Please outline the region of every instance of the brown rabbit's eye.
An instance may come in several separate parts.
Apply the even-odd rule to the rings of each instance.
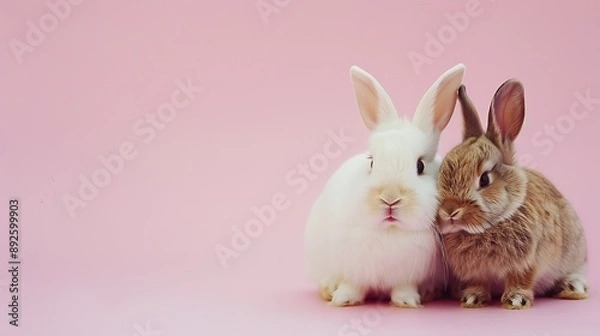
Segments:
[[[479,182],[480,188],[484,188],[488,186],[489,186],[490,182],[489,174],[488,172],[484,172],[480,177]]]
[[[420,158],[417,162],[417,171],[418,175],[422,175],[424,171],[425,167],[423,162]]]

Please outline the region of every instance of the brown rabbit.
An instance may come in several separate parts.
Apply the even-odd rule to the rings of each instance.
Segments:
[[[505,309],[524,309],[532,306],[535,296],[552,296],[562,299],[587,299],[588,287],[586,283],[587,245],[584,230],[576,213],[568,201],[549,180],[538,172],[521,166],[515,161],[513,144],[522,127],[525,115],[524,88],[519,81],[510,78],[498,88],[490,105],[487,130],[483,130],[477,112],[468,96],[464,85],[459,88],[458,96],[464,119],[463,142],[450,150],[441,163],[438,184],[441,204],[437,215],[452,276],[456,279],[462,306],[470,308],[487,306],[493,297],[499,297]]]

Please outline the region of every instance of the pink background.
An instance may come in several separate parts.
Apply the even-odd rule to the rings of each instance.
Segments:
[[[597,206],[600,186],[597,166],[600,101],[592,102],[586,117],[569,125],[569,112],[578,92],[600,98],[600,1],[553,2],[479,0],[478,16],[471,16],[467,27],[443,44],[444,49],[418,70],[407,57],[411,49],[425,56],[426,33],[436,34],[450,24],[446,15],[464,11],[468,1],[314,1],[264,0],[281,8],[263,21],[254,0],[230,1],[80,1],[46,38],[19,59],[10,47],[12,38],[26,43],[27,23],[51,12],[45,0],[3,1],[0,5],[0,76],[1,198],[8,217],[8,200],[17,196],[21,203],[21,327],[8,326],[8,227],[1,228],[0,335],[157,335],[342,335],[340,328],[356,319],[373,318],[370,335],[470,335],[483,334],[540,335],[593,335],[600,328],[598,295],[581,302],[539,300],[531,311],[507,312],[496,306],[474,311],[460,310],[455,302],[438,302],[420,310],[401,310],[381,305],[381,315],[369,315],[372,306],[336,309],[319,300],[304,274],[303,231],[308,209],[332,171],[348,157],[364,149],[367,133],[357,112],[347,69],[355,63],[375,76],[389,92],[400,113],[411,115],[421,95],[442,72],[461,61],[467,66],[465,83],[482,116],[496,88],[509,77],[521,78],[526,88],[527,118],[517,146],[520,154],[529,154],[536,165],[570,198],[585,223],[590,243],[590,282],[593,290],[600,288]],[[77,197],[80,173],[88,177],[103,166],[98,157],[113,154],[128,140],[138,153],[93,199],[70,216],[61,198],[67,193]],[[286,195],[289,204],[225,269],[214,252],[217,244],[231,247],[232,229],[256,217],[250,208],[267,204],[277,192]],[[172,98],[178,78],[204,88],[146,145],[134,130],[134,124]],[[354,140],[301,190],[286,182],[286,174],[323,151],[328,131],[341,129]],[[441,154],[460,140],[460,114],[456,114],[442,139]],[[560,140],[534,136],[559,121],[566,133]],[[155,333],[143,333],[147,320]]]

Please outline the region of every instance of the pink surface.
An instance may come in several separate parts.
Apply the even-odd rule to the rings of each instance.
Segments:
[[[0,80],[1,194],[7,217],[9,199],[21,199],[19,328],[9,326],[8,225],[0,229],[0,335],[140,335],[492,335],[596,335],[600,324],[598,317],[600,276],[597,211],[600,183],[597,177],[598,131],[600,124],[600,3],[594,0],[551,4],[544,1],[293,1],[289,0],[203,1],[72,1],[52,10],[45,0],[3,1],[0,5]],[[334,309],[321,302],[304,274],[303,233],[307,211],[330,174],[346,158],[364,148],[367,135],[356,108],[348,70],[354,63],[374,75],[387,89],[400,112],[411,115],[421,96],[439,74],[461,61],[467,66],[465,81],[471,97],[483,114],[496,88],[508,77],[518,77],[526,87],[527,117],[517,145],[523,160],[545,172],[571,200],[583,219],[589,236],[591,299],[579,302],[539,300],[533,310],[511,313],[495,306],[479,310],[460,310],[455,302],[438,302],[420,310],[399,310],[384,305]],[[274,202],[278,207],[268,224],[246,241],[224,267],[214,251],[217,246],[232,248],[233,231],[258,218],[252,209]],[[457,113],[442,138],[442,154],[460,139],[461,119]],[[344,128],[338,156],[322,157],[325,145]],[[81,177],[98,181],[103,186],[80,196]],[[70,212],[62,198],[66,197],[84,197]],[[313,163],[317,170],[303,176],[300,165]],[[362,329],[349,327],[355,318],[362,322]],[[47,32],[29,33],[41,25]],[[158,111],[170,122],[155,119]],[[103,169],[107,156],[112,172]],[[410,62],[420,56],[421,66]]]

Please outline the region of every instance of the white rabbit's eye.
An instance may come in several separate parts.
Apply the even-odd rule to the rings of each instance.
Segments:
[[[424,171],[425,167],[425,166],[422,160],[420,158],[417,162],[417,171],[418,175],[422,175]]]
[[[369,160],[369,168],[372,169],[373,165],[373,159],[372,155],[367,155],[367,159]]]

